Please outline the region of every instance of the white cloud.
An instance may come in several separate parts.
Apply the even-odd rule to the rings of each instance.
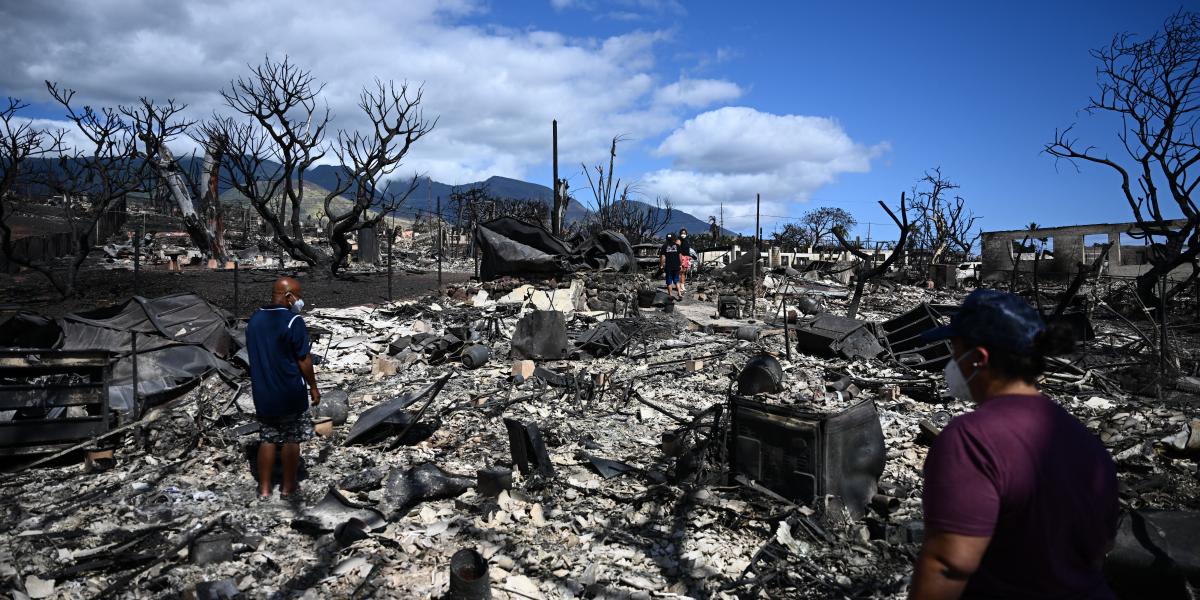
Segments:
[[[681,105],[696,108],[700,108],[717,103],[731,101],[741,96],[742,92],[741,88],[735,83],[723,80],[703,79],[682,79],[661,88],[655,92],[655,101],[667,105]]]
[[[9,35],[0,39],[6,65],[0,72],[0,91],[37,103],[48,100],[42,80],[55,80],[79,91],[78,100],[95,105],[130,103],[143,95],[162,100],[172,97],[189,104],[189,117],[200,118],[224,109],[217,91],[269,55],[276,59],[286,55],[328,84],[324,92],[335,117],[334,127],[362,127],[356,104],[359,88],[376,77],[424,84],[426,116],[440,116],[436,130],[413,148],[401,172],[422,171],[442,181],[465,181],[488,175],[538,178],[528,170],[549,160],[551,119],[559,120],[560,163],[598,162],[614,134],[626,133],[652,140],[679,124],[683,107],[659,101],[655,93],[663,84],[656,70],[656,51],[669,34],[658,31],[636,31],[604,38],[572,38],[552,31],[515,31],[467,24],[462,17],[484,11],[484,5],[464,0],[446,2],[423,0],[389,3],[348,0],[332,4],[317,1],[170,3],[165,5],[151,0],[98,0],[65,8],[53,3],[1,3],[0,17]]]
[[[887,143],[866,146],[851,139],[835,120],[822,117],[771,114],[744,107],[724,107],[697,115],[671,133],[655,150],[656,155],[673,158],[672,168],[655,171],[644,177],[643,185],[650,194],[668,196],[681,209],[701,217],[716,213],[724,202],[726,226],[744,228],[753,224],[755,193],[765,197],[762,213],[784,215],[790,203],[807,201],[814,191],[835,181],[839,174],[869,171],[871,160],[887,150]]]

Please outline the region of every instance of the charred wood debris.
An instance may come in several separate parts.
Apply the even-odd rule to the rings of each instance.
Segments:
[[[239,324],[227,321],[232,347],[214,346],[214,364],[186,384],[132,404],[107,434],[60,447],[88,451],[82,468],[77,453],[60,452],[34,463],[10,458],[1,482],[0,588],[16,597],[364,598],[368,597],[619,598],[724,597],[903,598],[923,532],[921,518],[922,462],[942,426],[971,406],[943,396],[941,372],[949,347],[922,344],[916,335],[951,316],[966,292],[873,280],[856,319],[844,318],[849,288],[826,273],[774,269],[752,286],[738,264],[689,276],[687,301],[672,303],[649,275],[593,271],[535,279],[510,276],[458,285],[420,300],[306,313],[324,399],[316,414],[320,436],[303,445],[300,499],[259,502],[253,486],[256,427],[247,378],[236,354]],[[1040,385],[1101,438],[1119,465],[1122,502],[1130,513],[1195,523],[1188,512],[1200,505],[1195,457],[1199,452],[1196,298],[1175,299],[1168,327],[1160,327],[1126,281],[1094,279],[1024,292],[1044,313],[1071,320],[1084,339],[1074,354],[1055,359]],[[0,424],[18,427],[42,406],[26,392],[26,409],[0,411]],[[1197,566],[1173,556],[1174,576]],[[5,371],[2,384],[21,383]]]

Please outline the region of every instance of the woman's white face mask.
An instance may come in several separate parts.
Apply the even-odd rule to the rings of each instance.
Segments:
[[[978,374],[978,370],[969,378],[965,377],[961,369],[959,362],[971,353],[949,360],[944,368],[944,375],[950,396],[962,401],[974,401],[969,385],[971,380]]]

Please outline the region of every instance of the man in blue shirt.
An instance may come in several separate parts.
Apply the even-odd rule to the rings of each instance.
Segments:
[[[258,309],[249,320],[246,332],[254,404],[260,425],[260,444],[257,456],[259,499],[270,497],[272,469],[275,463],[277,447],[282,447],[283,476],[280,497],[287,498],[294,494],[300,453],[299,444],[312,438],[314,428],[307,407],[319,405],[320,397],[313,369],[310,339],[303,319],[299,314],[304,305],[300,283],[291,277],[282,277],[273,284],[271,304]]]

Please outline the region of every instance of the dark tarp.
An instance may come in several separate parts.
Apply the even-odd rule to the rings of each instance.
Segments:
[[[483,280],[490,280],[504,275],[527,274],[553,274],[570,270],[566,257],[572,250],[569,246],[542,228],[510,217],[501,217],[477,226],[476,242],[479,248],[480,260],[480,275]]]
[[[228,330],[229,314],[193,293],[180,293],[153,299],[136,297],[123,304],[87,312],[72,314],[53,320],[24,313],[0,324],[0,345],[11,347],[34,347],[58,350],[98,350],[111,352],[119,356],[109,383],[110,405],[114,410],[129,412],[134,410],[132,388],[131,332],[137,333],[139,391],[150,405],[175,397],[214,369],[233,376],[237,371],[223,359],[231,355],[239,345]]]
[[[637,272],[637,263],[632,247],[623,235],[611,230],[603,230],[588,239],[578,246],[573,258],[583,263],[586,268],[600,270],[607,269],[622,272]]]
[[[528,275],[533,274],[552,275],[586,269],[609,269],[625,272],[635,272],[637,267],[632,248],[623,235],[611,230],[600,231],[575,247],[556,237],[542,227],[510,217],[501,217],[478,226],[476,236],[480,257],[480,277],[487,281],[506,275]]]
[[[627,345],[629,338],[618,325],[610,321],[603,321],[583,334],[577,339],[576,343],[580,348],[597,357],[602,357],[611,354],[619,354]]]

